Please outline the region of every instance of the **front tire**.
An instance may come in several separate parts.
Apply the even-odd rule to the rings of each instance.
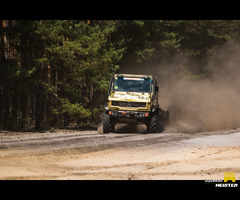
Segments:
[[[114,128],[115,126],[111,117],[110,115],[109,117],[109,115],[105,113],[103,119],[103,133],[107,133],[114,132]]]
[[[147,133],[153,133],[157,131],[158,125],[158,119],[157,115],[154,115],[150,117],[149,120],[147,127]]]
[[[164,129],[162,121],[158,114],[159,113],[154,114],[156,115],[150,116],[147,126],[147,133],[154,133],[159,132],[159,133],[163,132]]]

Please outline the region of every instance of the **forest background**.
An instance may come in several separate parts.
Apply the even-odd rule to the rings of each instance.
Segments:
[[[135,73],[142,72],[158,76],[159,86],[168,84],[170,80],[180,78],[195,80],[206,79],[212,75],[213,68],[208,60],[220,57],[218,49],[229,41],[234,41],[235,45],[240,43],[240,20],[234,20],[0,20],[0,129],[11,130],[18,130],[60,128],[72,127],[95,128],[100,123],[107,97],[107,89],[111,74],[120,72],[129,73]]]

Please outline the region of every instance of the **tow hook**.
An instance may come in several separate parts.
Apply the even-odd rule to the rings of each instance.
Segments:
[[[127,116],[127,114],[125,110],[122,112],[122,116]]]

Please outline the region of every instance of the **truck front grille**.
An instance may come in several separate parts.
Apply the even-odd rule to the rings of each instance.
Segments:
[[[127,107],[146,107],[146,103],[144,102],[130,102],[116,101],[112,101],[112,106]]]

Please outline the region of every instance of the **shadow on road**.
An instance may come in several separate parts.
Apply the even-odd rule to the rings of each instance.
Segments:
[[[115,133],[122,133],[120,134],[125,133],[147,133],[147,129],[145,125],[141,125],[129,124],[117,124],[115,127]]]

